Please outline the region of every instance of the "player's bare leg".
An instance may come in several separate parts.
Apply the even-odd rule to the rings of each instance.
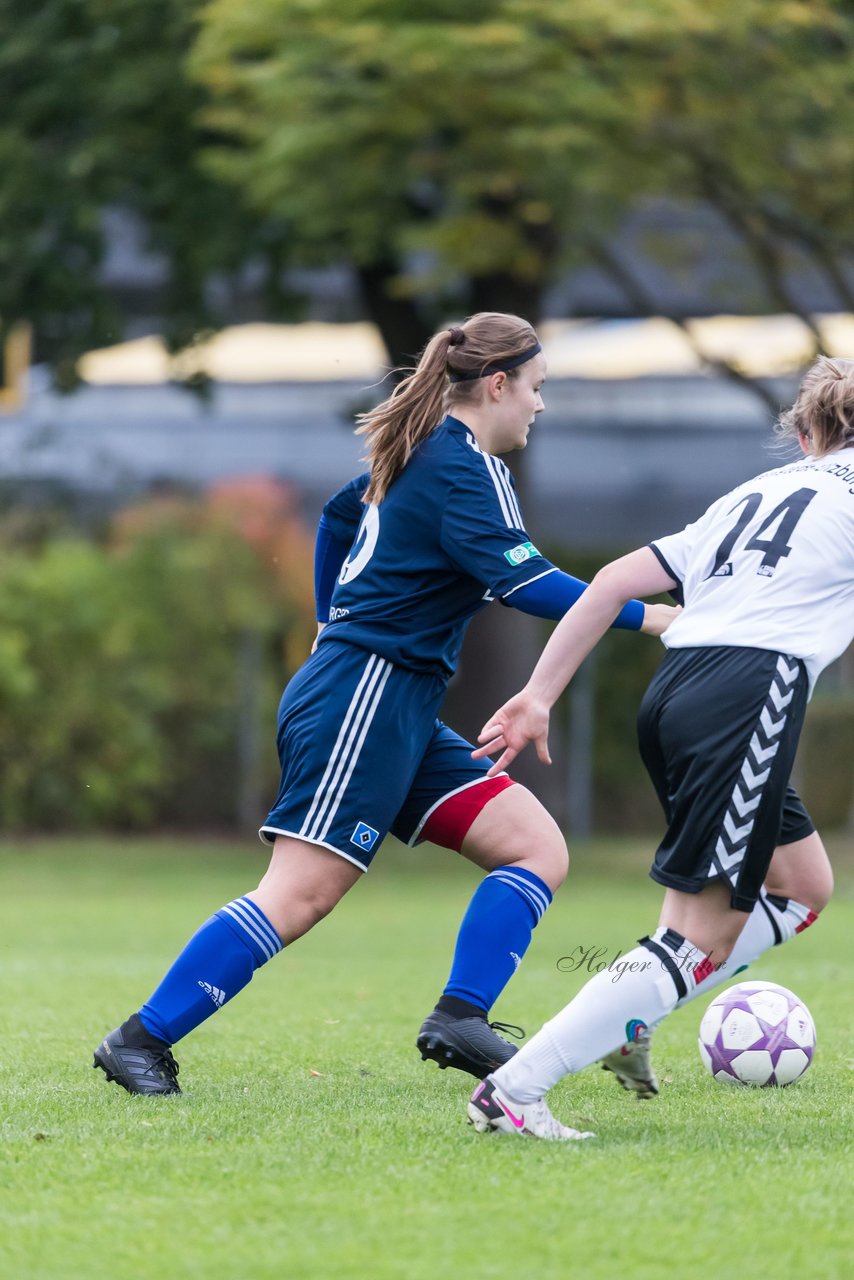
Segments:
[[[481,1078],[510,1058],[517,1048],[495,1032],[523,1033],[512,1025],[486,1021],[489,1009],[519,964],[530,940],[532,930],[564,878],[568,864],[566,845],[558,827],[533,795],[520,785],[513,785],[491,797],[471,823],[459,846],[462,855],[487,872],[462,922],[449,983],[434,1010],[423,1023],[416,1042],[422,1058],[435,1060],[441,1068],[452,1066]]]
[[[289,836],[277,836],[268,869],[257,888],[246,895],[260,907],[286,946],[296,941],[327,915],[364,873],[362,869],[326,848]]]
[[[736,913],[743,923],[726,962],[709,975],[702,987],[703,995],[735,977],[771,947],[788,941],[813,923],[830,899],[833,889],[833,873],[823,842],[816,831],[801,839],[781,846],[775,850],[764,884],[760,901],[745,921],[743,913]],[[603,1060],[603,1067],[614,1072],[621,1085],[641,1098],[650,1098],[658,1092],[658,1083],[651,1061],[649,1032],[641,1032],[636,1042],[628,1042]],[[702,991],[693,987],[678,1004],[678,1009],[693,1000]],[[681,932],[693,938],[691,920]],[[664,924],[669,901],[666,897],[661,919]]]
[[[558,826],[535,796],[523,786],[516,785],[501,792],[486,805],[471,825],[460,851],[463,856],[487,872],[508,864],[527,869],[539,876],[554,894],[564,881],[568,872],[569,860],[566,842]]]
[[[277,836],[268,869],[257,889],[225,905],[194,934],[144,1006],[105,1037],[94,1053],[94,1065],[130,1093],[150,1095],[179,1094],[178,1067],[170,1047],[235,996],[250,980],[256,968],[273,958],[285,944],[294,942],[325,916],[363,873],[360,868],[327,849],[289,836]]]

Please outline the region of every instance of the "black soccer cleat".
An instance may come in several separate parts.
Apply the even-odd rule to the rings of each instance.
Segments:
[[[510,1059],[517,1051],[517,1047],[498,1035],[493,1028],[497,1027],[521,1038],[525,1033],[509,1024],[487,1022],[485,1014],[481,1016],[456,1017],[442,1010],[434,1010],[423,1023],[416,1044],[423,1060],[436,1060],[441,1070],[451,1066],[481,1079]]]
[[[146,1044],[127,1043],[127,1022],[107,1036],[95,1051],[93,1067],[103,1069],[108,1081],[117,1083],[131,1094],[148,1095],[181,1094],[177,1081],[179,1067],[167,1044],[148,1036]]]

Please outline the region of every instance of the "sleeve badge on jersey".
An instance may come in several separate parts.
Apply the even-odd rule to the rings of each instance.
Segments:
[[[519,545],[503,553],[505,558],[511,565],[519,565],[530,559],[537,557],[541,554],[535,546],[530,541]]]

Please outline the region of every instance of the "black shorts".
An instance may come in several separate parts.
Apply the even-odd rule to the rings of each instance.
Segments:
[[[803,661],[774,652],[740,647],[670,649],[643,697],[638,718],[640,752],[664,810],[669,827],[657,851],[650,874],[658,883],[689,893],[699,892],[713,879],[730,883],[732,907],[749,912],[754,907],[775,847],[802,839],[815,829],[808,814],[789,781],[807,702],[808,681]]]

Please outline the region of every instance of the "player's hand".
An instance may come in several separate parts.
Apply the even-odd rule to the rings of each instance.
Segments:
[[[642,633],[659,637],[670,625],[682,611],[681,606],[674,606],[658,603],[644,604],[644,618],[640,629]]]
[[[478,736],[478,742],[483,744],[472,752],[473,758],[478,759],[502,751],[501,755],[489,770],[487,776],[492,777],[503,771],[529,742],[535,742],[538,758],[545,764],[551,764],[548,745],[549,708],[524,691],[511,698],[493,715]]]

